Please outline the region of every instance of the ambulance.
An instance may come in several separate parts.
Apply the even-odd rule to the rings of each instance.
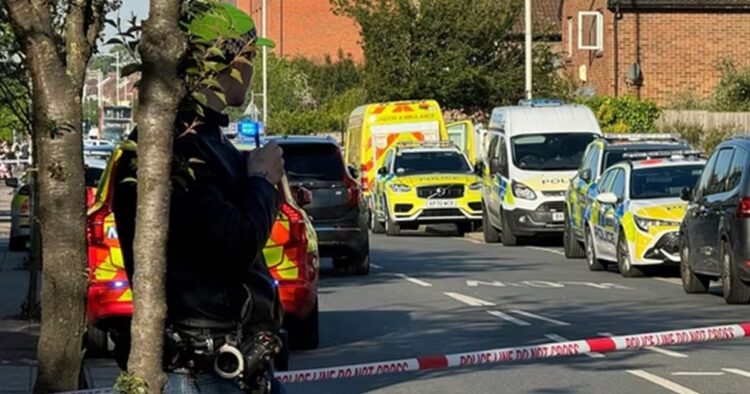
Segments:
[[[364,197],[369,198],[377,170],[383,166],[386,152],[398,142],[435,142],[448,140],[448,134],[440,106],[435,100],[422,100],[420,101],[404,101],[370,104],[358,107],[350,115],[348,122],[345,140],[345,159],[348,166],[355,169],[358,174]]]
[[[523,101],[516,106],[500,107],[493,109],[483,147],[484,157],[477,170],[482,174],[483,233],[485,242],[490,243],[502,241],[504,245],[516,245],[519,237],[550,233],[563,233],[565,214],[565,194],[571,178],[575,175],[587,146],[602,135],[598,122],[590,109],[586,106],[566,104],[558,101],[544,100],[540,101]]]

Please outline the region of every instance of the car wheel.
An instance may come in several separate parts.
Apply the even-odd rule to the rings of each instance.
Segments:
[[[486,208],[483,203],[482,214],[482,224],[483,236],[485,243],[498,243],[500,240],[500,235],[498,230],[490,223],[488,213]]]
[[[510,222],[503,211],[501,211],[502,230],[501,233],[502,242],[504,246],[514,246],[518,245],[518,239],[516,235],[512,233],[510,226]]]
[[[585,257],[586,253],[584,249],[575,237],[574,231],[572,227],[570,226],[569,221],[567,214],[566,214],[563,234],[564,254],[566,258],[572,258],[576,259]]]
[[[108,332],[90,324],[87,329],[85,341],[86,347],[85,355],[89,358],[100,358],[107,357],[109,352],[109,337]]]
[[[585,233],[585,250],[587,262],[588,267],[590,271],[602,271],[606,269],[606,266],[597,258],[592,235],[590,228],[587,227]]]
[[[385,232],[385,228],[383,223],[377,220],[377,217],[374,210],[371,210],[370,217],[370,224],[371,230],[373,234],[384,234]]]
[[[629,253],[627,242],[621,230],[618,238],[616,255],[617,253],[617,262],[619,270],[622,276],[628,278],[639,277],[643,276],[643,272],[639,269],[633,266],[630,258]]]
[[[365,276],[369,274],[370,270],[370,261],[369,240],[365,238],[365,243],[361,249],[358,255],[353,256],[349,262],[349,268],[350,272],[356,275]]]
[[[291,348],[297,350],[309,350],[316,349],[319,344],[319,312],[318,301],[316,300],[314,307],[308,315],[302,319],[294,318],[289,318],[289,331]]]
[[[689,258],[690,254],[688,241],[684,235],[681,235],[680,248],[680,267],[681,279],[684,291],[689,294],[700,293],[706,293],[709,288],[710,278],[697,274],[691,268]]]
[[[396,221],[391,218],[390,214],[386,209],[386,220],[385,229],[386,235],[391,236],[399,236],[401,231],[401,229],[399,225]]]
[[[723,241],[721,247],[722,254],[721,267],[721,279],[723,296],[727,304],[744,304],[750,302],[750,286],[741,281],[738,276],[737,269],[732,253],[731,249],[727,241]]]

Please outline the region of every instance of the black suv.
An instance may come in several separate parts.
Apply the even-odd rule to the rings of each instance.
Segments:
[[[709,159],[702,175],[694,190],[688,189],[683,191],[683,200],[689,201],[685,217],[681,226],[681,276],[684,289],[687,293],[703,293],[708,291],[710,279],[720,279],[722,284],[722,293],[727,303],[746,303],[750,301],[750,175],[748,175],[748,165],[750,161],[750,137],[735,137],[719,145]]]
[[[284,136],[269,139],[276,141],[282,148],[286,171],[290,186],[301,186],[312,192],[312,202],[303,208],[309,215],[317,234],[320,257],[329,257],[333,259],[334,268],[360,275],[368,275],[370,266],[369,257],[368,212],[359,184],[356,180],[358,176],[356,169],[346,167],[338,143],[331,138],[321,137]]]

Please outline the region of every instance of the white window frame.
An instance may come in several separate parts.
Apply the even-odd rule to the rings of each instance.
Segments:
[[[603,14],[597,11],[582,11],[578,13],[578,49],[583,50],[588,50],[603,51],[603,33],[604,27],[603,19]],[[592,16],[596,18],[596,46],[583,45],[583,18],[587,16]]]
[[[573,44],[574,40],[573,35],[574,34],[573,19],[574,18],[570,17],[568,18],[567,19],[567,54],[569,57],[573,56]]]

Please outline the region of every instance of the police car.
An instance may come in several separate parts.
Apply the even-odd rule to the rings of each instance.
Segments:
[[[628,153],[668,151],[690,149],[689,145],[677,134],[616,134],[606,134],[592,142],[587,147],[579,168],[566,190],[565,222],[563,238],[565,256],[569,258],[582,258],[586,256],[583,246],[584,238],[583,213],[586,207],[590,204],[592,196],[595,194],[596,180],[604,170],[623,160],[623,155]]]
[[[420,224],[455,224],[461,236],[470,231],[481,222],[481,180],[475,173],[464,153],[450,141],[440,142],[408,143],[399,143],[385,154],[384,166],[379,169],[373,190],[373,207],[374,219],[372,224],[374,233],[384,232],[388,235],[398,235],[402,229],[417,229]]]
[[[593,271],[604,270],[609,263],[617,263],[620,273],[625,277],[642,276],[641,267],[668,263],[679,264],[679,227],[685,214],[686,203],[680,199],[683,189],[694,187],[702,172],[705,162],[695,150],[676,151],[625,153],[622,158],[632,160],[617,164],[604,171],[597,181],[595,196],[584,212],[585,251],[589,269]]]

